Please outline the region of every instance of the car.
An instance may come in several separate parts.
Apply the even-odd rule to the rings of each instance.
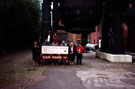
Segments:
[[[87,43],[84,48],[84,52],[88,53],[86,52],[92,50],[95,51],[99,48],[98,44],[93,44]]]

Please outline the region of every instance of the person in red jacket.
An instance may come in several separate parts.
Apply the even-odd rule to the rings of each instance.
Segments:
[[[54,35],[52,37],[52,41],[55,42],[55,40],[57,44],[58,42],[58,37],[56,33],[54,33]]]
[[[84,48],[82,47],[80,43],[79,44],[76,49],[77,55],[77,64],[81,64],[80,65],[82,64],[82,60],[83,52]]]

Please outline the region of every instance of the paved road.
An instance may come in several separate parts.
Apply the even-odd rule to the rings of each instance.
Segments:
[[[45,66],[47,70],[45,71],[44,75],[48,76],[43,80],[33,85],[27,87],[26,89],[135,89],[135,63],[111,63],[101,59],[95,58],[95,53],[93,52],[88,52],[90,53],[85,53],[83,59],[83,65],[76,65],[72,66],[66,65],[47,65]]]

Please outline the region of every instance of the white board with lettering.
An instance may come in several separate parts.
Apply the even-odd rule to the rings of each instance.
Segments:
[[[44,54],[68,54],[68,46],[42,46],[41,49],[41,53]]]

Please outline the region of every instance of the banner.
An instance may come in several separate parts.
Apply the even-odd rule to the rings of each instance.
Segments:
[[[42,46],[41,51],[42,54],[68,54],[68,46]]]

